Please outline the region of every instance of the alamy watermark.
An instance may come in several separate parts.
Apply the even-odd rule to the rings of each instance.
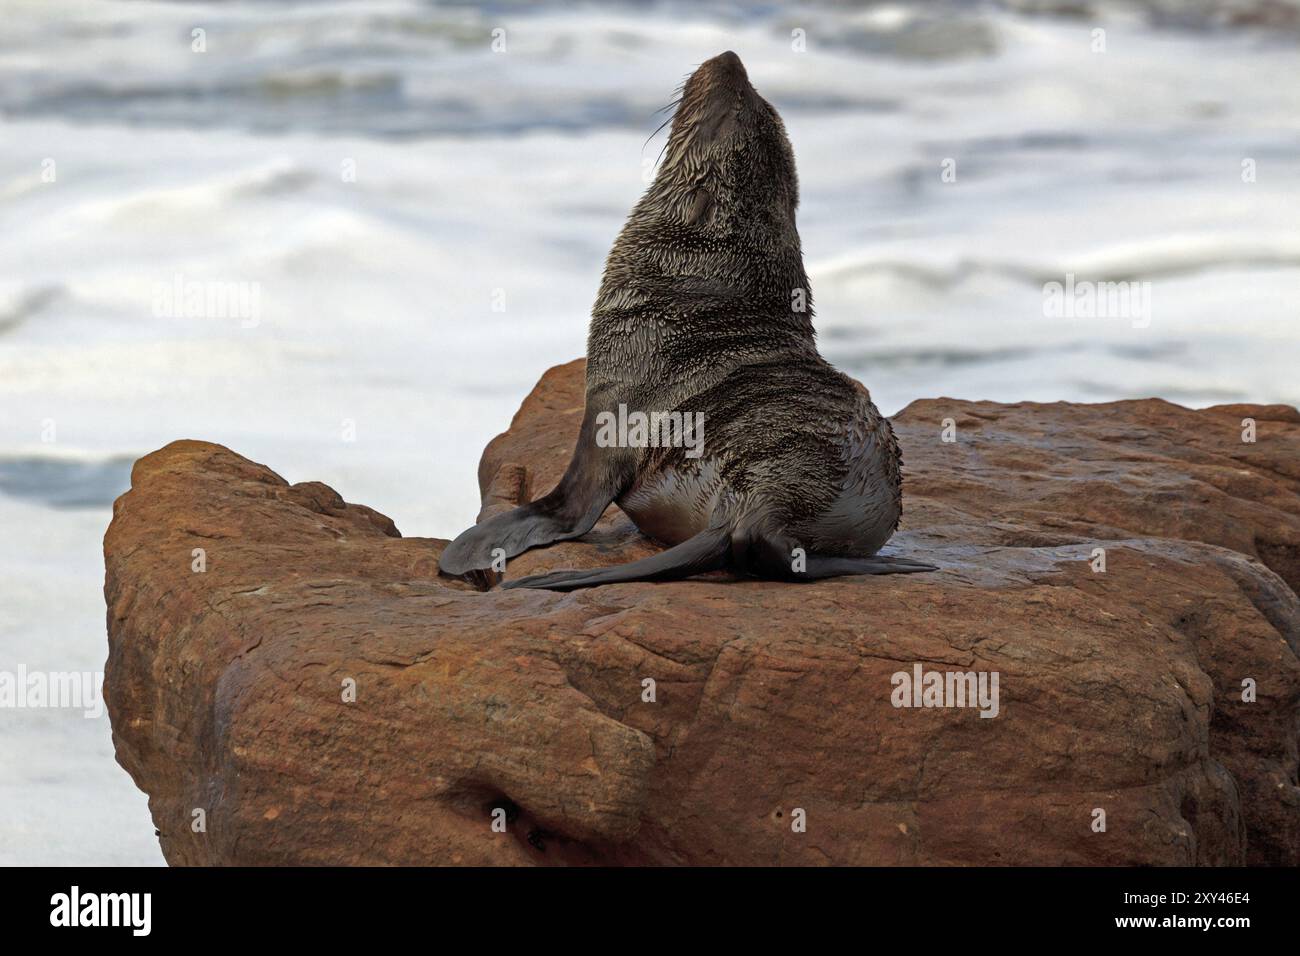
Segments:
[[[56,927],[128,927],[134,936],[148,936],[151,931],[151,894],[147,892],[100,893],[82,892],[79,886],[73,885],[68,893],[56,893],[51,898],[50,925]]]
[[[156,318],[191,319],[238,319],[242,328],[254,328],[261,323],[261,287],[259,282],[210,280],[206,281],[186,280],[183,275],[176,274],[170,282],[155,282],[153,292],[153,313]]]
[[[102,694],[103,672],[28,671],[25,665],[19,665],[17,671],[0,671],[0,709],[68,709],[81,710],[86,719],[97,719],[104,714],[104,702]]]
[[[999,672],[924,671],[920,662],[914,664],[912,672],[900,671],[891,675],[891,702],[895,708],[978,708],[980,718],[995,718],[999,712]]]
[[[629,411],[627,405],[620,403],[617,413],[605,410],[597,414],[595,440],[598,447],[631,447],[635,448],[658,447],[686,448],[685,457],[695,459],[702,455],[704,436],[704,414],[700,412],[656,412]]]
[[[1130,320],[1133,328],[1148,328],[1151,321],[1151,283],[1134,281],[1106,281],[1076,280],[1074,273],[1066,273],[1064,282],[1050,281],[1043,285],[1043,315],[1048,318],[1088,319],[1092,318],[1109,319],[1113,318]]]

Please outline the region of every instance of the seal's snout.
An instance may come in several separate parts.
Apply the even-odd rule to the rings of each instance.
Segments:
[[[750,208],[749,218],[739,217],[734,221],[751,223],[760,218],[758,208],[779,217],[791,214],[798,200],[792,153],[777,111],[752,86],[745,66],[735,52],[725,51],[701,63],[682,86],[665,151],[666,158],[656,175],[655,195],[674,209],[679,220],[691,226],[715,226],[720,208]],[[763,159],[761,172],[753,172],[756,156]],[[741,190],[751,191],[747,198],[738,198]]]
[[[731,51],[726,51],[702,63],[696,72],[696,76],[712,83],[719,83],[735,88],[748,86],[748,74],[739,56]]]
[[[737,132],[736,113],[741,107],[757,99],[757,94],[749,82],[747,71],[735,52],[727,51],[703,62],[688,79],[684,87],[680,106],[674,118],[673,129],[680,146],[688,140],[694,147],[707,147],[731,138]]]

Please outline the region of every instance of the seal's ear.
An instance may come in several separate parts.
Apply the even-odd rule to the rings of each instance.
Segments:
[[[715,209],[715,202],[711,193],[703,187],[697,187],[688,196],[685,205],[685,221],[688,226],[706,226],[712,222]]]

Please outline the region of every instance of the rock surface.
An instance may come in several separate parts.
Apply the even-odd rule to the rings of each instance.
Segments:
[[[904,528],[889,549],[940,563],[940,573],[783,585],[713,576],[681,583],[620,585],[570,593],[483,591],[436,575],[441,540],[400,538],[391,521],[317,483],[294,484],[218,445],[182,440],[139,460],[105,538],[109,649],[105,691],[119,760],[145,792],[171,864],[646,864],[1300,864],[1297,732],[1300,727],[1300,414],[1288,407],[1235,406],[1193,411],[1155,400],[1093,405],[916,401],[894,420],[906,461]],[[548,490],[565,467],[582,410],[582,362],[547,372],[505,433],[485,450],[479,476],[486,513]],[[998,672],[999,713],[989,720],[970,708],[894,708],[892,674],[924,670]],[[519,556],[508,575],[622,562],[655,550],[613,506],[588,538]],[[1255,419],[1256,442],[1242,442],[1243,418]],[[1255,701],[1243,701],[1243,680],[1256,683]]]

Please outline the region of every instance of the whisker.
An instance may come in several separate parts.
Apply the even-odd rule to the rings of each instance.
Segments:
[[[684,97],[686,85],[694,71],[694,69],[683,76],[682,80],[674,90],[674,98],[663,107],[655,112],[657,114],[672,110],[680,105]],[[675,111],[667,117],[647,139],[643,145],[642,150],[667,126],[675,119]],[[656,167],[662,159],[668,144],[666,140],[655,162]]]
[[[654,166],[658,167],[666,151],[668,143],[666,140],[665,143],[656,159]]]
[[[644,150],[645,146],[661,131],[675,118],[675,114],[666,118],[660,125],[647,139],[643,145],[642,149]]]

